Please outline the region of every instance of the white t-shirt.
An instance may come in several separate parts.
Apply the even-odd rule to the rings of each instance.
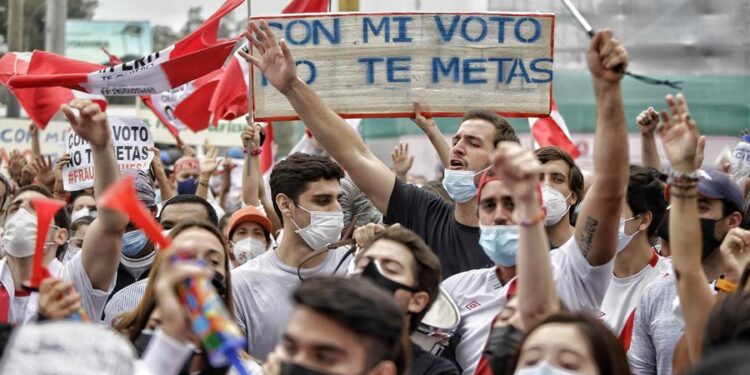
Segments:
[[[231,271],[233,294],[237,322],[242,330],[247,335],[248,343],[248,353],[256,358],[264,360],[281,339],[288,319],[293,309],[291,295],[300,282],[296,267],[291,267],[283,263],[274,250],[270,250]],[[329,251],[322,263],[314,268],[301,270],[302,277],[307,278],[315,276],[330,276],[347,253],[348,247]],[[352,257],[348,257],[337,271],[339,275],[345,275]]]
[[[474,373],[490,333],[491,323],[507,301],[508,291],[513,289],[515,279],[502,286],[496,274],[496,268],[473,270],[457,274],[445,280],[441,285],[453,299],[460,311],[461,322],[455,334],[461,337],[456,347],[456,360],[461,367],[464,375],[470,375]],[[562,301],[569,310],[594,312],[598,310],[606,292],[613,266],[612,261],[604,265],[594,267],[584,258],[574,237],[550,253],[554,279],[557,291]]]
[[[82,263],[81,252],[80,252],[63,265],[57,258],[53,258],[47,265],[48,270],[53,276],[72,283],[75,289],[81,295],[81,305],[95,322],[101,315],[109,295],[114,288],[116,280],[114,276],[106,291],[94,289]],[[15,293],[16,288],[6,258],[2,258],[0,262],[0,281],[10,297],[11,303],[9,322],[17,324],[23,324],[37,320],[38,304],[38,293],[32,292],[29,297],[16,298]]]
[[[669,259],[661,256],[654,252],[650,263],[636,274],[625,278],[619,278],[612,274],[610,284],[601,307],[600,317],[614,332],[625,346],[627,352],[631,340],[635,309],[645,288],[659,278],[672,272],[672,264]]]

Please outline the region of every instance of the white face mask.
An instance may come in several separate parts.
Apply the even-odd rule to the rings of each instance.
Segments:
[[[246,263],[246,262],[259,256],[265,252],[266,248],[263,242],[252,237],[248,237],[234,243],[233,242],[232,251],[234,258],[234,266],[237,267]]]
[[[568,211],[569,207],[566,200],[571,196],[572,192],[566,197],[556,189],[546,184],[541,189],[543,201],[543,205],[546,210],[546,214],[545,225],[549,227],[558,224]]]
[[[547,361],[542,361],[531,367],[523,368],[518,370],[515,375],[576,375],[580,373],[563,369],[553,366]]]
[[[89,208],[85,207],[73,212],[72,211],[71,219],[71,223],[74,222],[79,219],[86,216],[90,216],[91,212],[90,212]]]
[[[625,223],[635,219],[639,216],[637,215],[629,219],[620,219],[618,234],[618,238],[617,253],[621,252],[627,246],[634,236],[640,232],[640,229],[631,235],[627,235],[625,232]]]
[[[25,258],[34,255],[37,233],[37,217],[26,209],[21,208],[11,216],[6,221],[4,234],[0,243],[4,249],[5,253],[16,258]],[[52,244],[48,242],[44,245]]]
[[[62,262],[64,264],[68,262],[70,260],[77,254],[81,251],[81,248],[70,244],[67,245],[66,251],[63,257]]]
[[[312,250],[316,251],[324,248],[329,244],[339,240],[343,229],[343,212],[315,211],[310,211],[299,205],[298,207],[309,213],[311,217],[309,226],[301,228],[292,220],[293,224],[298,228],[295,231]]]

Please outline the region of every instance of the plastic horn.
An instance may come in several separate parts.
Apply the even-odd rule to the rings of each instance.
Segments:
[[[43,263],[44,259],[44,249],[50,225],[55,215],[66,203],[58,199],[42,198],[33,199],[31,203],[37,215],[37,234],[35,250],[30,278],[28,282],[24,283],[23,287],[34,291],[38,291],[40,285],[43,280],[51,275]]]
[[[143,204],[137,198],[134,185],[134,178],[131,176],[127,176],[107,189],[99,199],[100,206],[120,212],[128,216],[130,221],[143,230],[149,239],[158,245],[160,249],[167,249],[170,245],[170,240],[162,234],[162,228]]]

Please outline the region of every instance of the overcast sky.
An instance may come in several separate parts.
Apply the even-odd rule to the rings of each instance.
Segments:
[[[166,25],[177,31],[186,23],[189,7],[202,6],[202,17],[207,17],[222,4],[224,0],[131,0],[127,1],[121,0],[100,0],[94,18],[96,20],[148,20],[152,25]],[[286,5],[287,1],[283,0],[254,0],[252,4],[254,14],[273,14],[280,13],[281,9]],[[234,11],[235,19],[247,15],[247,5],[243,4]]]

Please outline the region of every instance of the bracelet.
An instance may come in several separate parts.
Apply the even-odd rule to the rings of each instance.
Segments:
[[[683,194],[675,193],[670,191],[670,197],[673,197],[685,199],[694,199],[698,197],[698,194]]]
[[[736,291],[737,287],[737,285],[725,279],[725,275],[722,274],[716,281],[715,283],[714,290],[718,292],[732,293]]]
[[[251,150],[250,149],[249,154],[253,156],[257,156],[261,154],[262,152],[262,148],[255,148]],[[243,151],[246,154],[248,154],[248,151],[246,147]]]
[[[546,214],[544,210],[540,210],[538,214],[535,216],[529,219],[525,219],[520,222],[521,226],[526,228],[531,227],[542,222],[546,218]]]
[[[699,179],[699,172],[697,171],[686,173],[674,170],[670,171],[669,183],[686,183],[697,182]]]

